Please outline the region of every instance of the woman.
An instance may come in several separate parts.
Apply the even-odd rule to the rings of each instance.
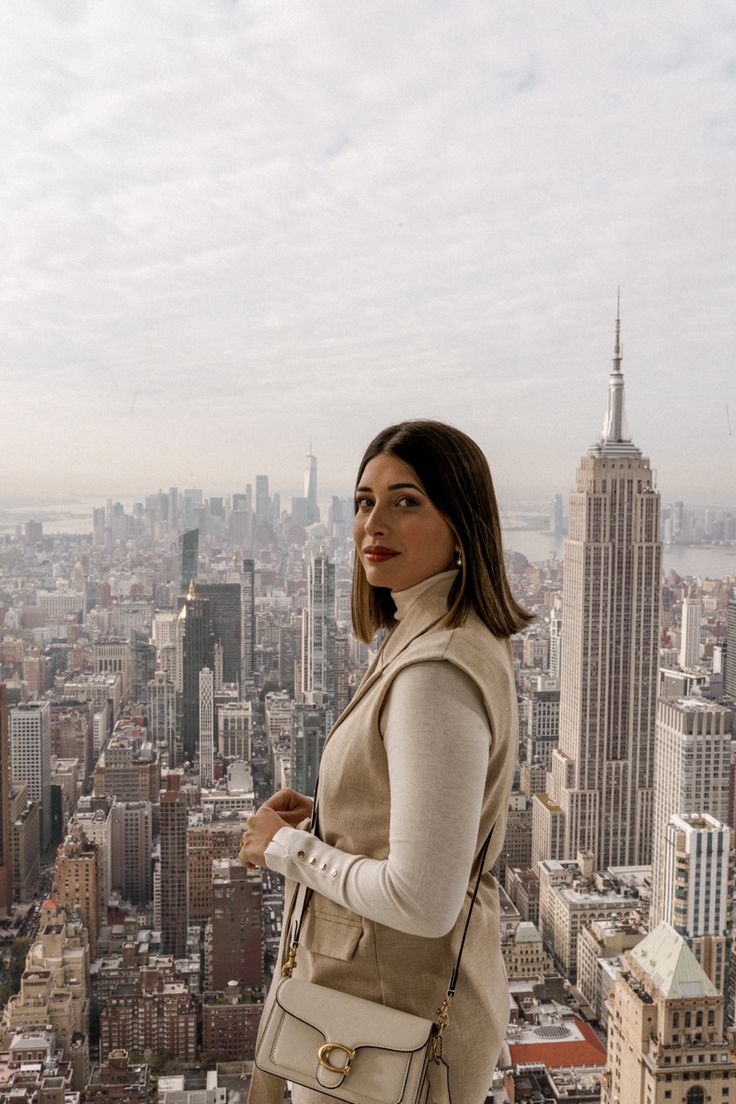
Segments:
[[[494,829],[486,864],[489,869],[502,847],[517,744],[516,696],[508,637],[530,620],[510,593],[503,562],[500,524],[490,472],[480,448],[460,430],[434,421],[411,421],[388,427],[370,443],[360,466],[355,494],[353,620],[356,636],[368,642],[381,627],[391,631],[355,695],[326,740],[320,771],[319,839],[298,827],[311,813],[311,799],[287,789],[276,794],[249,819],[240,861],[266,865],[314,890],[302,934],[295,975],[431,1019],[442,1002],[458,948],[480,849],[489,831]],[[500,949],[497,888],[490,874],[481,881],[444,1042],[453,1104],[481,1104],[485,1099],[508,1020],[508,993]],[[280,1100],[281,1083],[255,1070],[250,1104]],[[313,1104],[326,1098],[295,1086],[294,1104]]]

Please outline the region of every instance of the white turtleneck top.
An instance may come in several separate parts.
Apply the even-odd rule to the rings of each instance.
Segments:
[[[402,669],[393,680],[383,709],[381,731],[387,755],[391,794],[389,854],[383,861],[350,854],[328,845],[304,831],[286,826],[278,831],[264,853],[268,867],[311,888],[348,909],[371,920],[418,936],[437,937],[449,931],[457,918],[467,888],[477,840],[491,737],[490,726],[479,690],[467,675],[451,663],[424,662]],[[443,575],[434,576],[406,590],[392,593],[399,621],[417,597]],[[339,877],[326,879],[319,871],[323,863],[339,871]]]

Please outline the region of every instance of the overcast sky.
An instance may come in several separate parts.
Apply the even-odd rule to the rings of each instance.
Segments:
[[[349,488],[362,447],[377,430],[397,419],[430,415],[454,422],[475,436],[489,455],[500,493],[569,491],[578,458],[601,433],[620,282],[628,422],[634,440],[652,460],[664,495],[736,505],[736,10],[731,2],[610,2],[277,0],[6,0],[0,9],[0,212],[3,258],[0,268],[0,445],[5,490],[17,494],[142,493],[173,484],[235,491],[267,471],[274,489],[297,492],[311,438],[323,488]]]

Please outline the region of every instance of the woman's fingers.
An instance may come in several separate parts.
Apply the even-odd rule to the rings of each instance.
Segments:
[[[260,808],[271,808],[278,814],[293,827],[310,816],[312,808],[312,800],[292,789],[286,788],[272,795]]]

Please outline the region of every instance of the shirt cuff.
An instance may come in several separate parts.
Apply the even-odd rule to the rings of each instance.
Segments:
[[[282,866],[290,858],[289,841],[289,836],[293,833],[300,836],[309,834],[290,827],[283,827],[277,831],[265,850],[264,855],[268,867],[280,873],[284,873]]]
[[[265,850],[264,856],[268,867],[288,878],[302,883],[335,901],[349,907],[343,899],[343,885],[346,874],[359,858],[328,845],[310,832],[286,826],[278,830]]]

